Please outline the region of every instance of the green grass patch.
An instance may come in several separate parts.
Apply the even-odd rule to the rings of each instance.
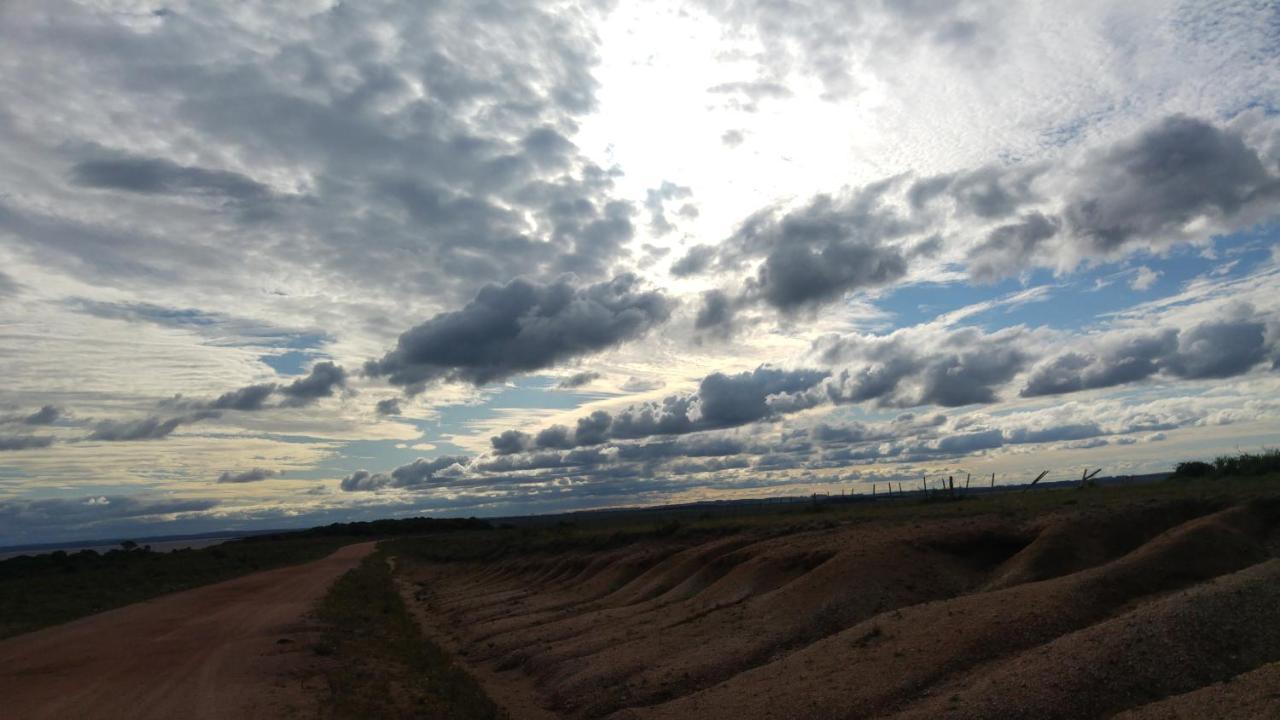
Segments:
[[[325,671],[331,693],[325,705],[330,716],[341,720],[373,718],[419,718],[427,720],[491,720],[505,717],[469,674],[455,663],[450,655],[423,634],[398,593],[385,551],[381,548],[337,581],[317,608],[317,618],[327,626],[315,652],[328,658],[330,668]]]

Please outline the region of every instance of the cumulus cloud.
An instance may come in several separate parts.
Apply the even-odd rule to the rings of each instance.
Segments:
[[[64,411],[55,405],[45,405],[30,414],[14,414],[0,417],[0,424],[20,424],[34,426],[40,426],[51,425],[64,415]]]
[[[1024,398],[1111,387],[1143,380],[1162,374],[1171,378],[1190,379],[1227,378],[1245,373],[1262,363],[1276,352],[1275,338],[1269,338],[1265,321],[1255,316],[1252,308],[1235,308],[1235,318],[1202,322],[1185,329],[1167,328],[1153,332],[1115,333],[1102,339],[1094,352],[1066,352],[1039,364],[1031,374],[1021,392]]]
[[[441,380],[482,385],[520,373],[544,369],[573,358],[610,348],[637,337],[669,318],[674,303],[660,292],[642,289],[639,279],[632,275],[621,275],[609,281],[577,288],[568,276],[546,285],[518,278],[505,285],[487,285],[461,310],[442,313],[402,334],[395,349],[365,365],[367,375],[387,378],[392,384],[410,386]]]
[[[1153,287],[1156,282],[1160,277],[1161,273],[1146,266],[1139,266],[1129,284],[1132,289],[1139,291],[1146,291]]]
[[[707,270],[716,256],[716,249],[713,245],[700,244],[692,247],[682,257],[672,264],[670,271],[673,276],[682,277],[699,274]]]
[[[534,435],[517,430],[510,430],[491,438],[491,446],[496,454],[509,454],[535,449],[562,449],[599,444],[611,440],[644,438],[657,435],[678,435],[740,426],[772,416],[787,397],[802,393],[814,387],[828,376],[826,371],[803,369],[789,370],[762,365],[752,371],[729,375],[717,372],[704,377],[695,392],[668,396],[660,400],[634,404],[614,413],[599,410],[578,419],[574,427],[553,425]]]
[[[210,410],[232,410],[252,412],[269,408],[268,401],[277,396],[282,396],[279,407],[301,407],[313,404],[321,399],[334,396],[336,390],[346,386],[347,374],[343,368],[330,361],[322,361],[314,364],[306,375],[286,384],[272,382],[252,384],[224,393],[211,401],[175,401],[176,406]]]
[[[0,451],[15,451],[31,449],[44,448],[51,446],[54,441],[54,436],[22,435],[0,435]]]
[[[289,406],[305,406],[327,397],[332,397],[336,389],[346,385],[346,373],[342,368],[329,361],[315,363],[308,375],[279,388],[280,395],[285,396],[284,405]]]
[[[905,236],[917,228],[895,210],[882,202],[882,196],[893,183],[879,183],[865,188],[846,197],[818,196],[803,207],[787,211],[774,208],[759,212],[746,221],[721,249],[724,264],[759,256],[762,261],[754,277],[748,279],[746,297],[757,298],[783,312],[800,310],[837,299],[850,291],[881,286],[904,277],[907,271],[907,259],[902,250],[887,241]]]
[[[179,426],[218,416],[217,411],[203,411],[191,414],[166,418],[154,416],[133,420],[101,420],[94,424],[92,430],[86,439],[93,441],[117,442],[161,439],[171,435]]]
[[[600,373],[592,371],[583,371],[569,376],[561,380],[557,385],[558,388],[565,389],[572,389],[581,387],[590,383],[600,378]]]
[[[386,398],[377,402],[375,408],[378,415],[397,416],[402,413],[399,398]]]
[[[686,219],[692,219],[698,216],[697,208],[687,201],[692,195],[692,189],[665,180],[659,187],[647,191],[645,205],[650,215],[650,229],[656,237],[665,235],[675,230],[675,225],[671,223],[666,214],[667,204],[684,201],[677,210],[677,214]]]
[[[359,470],[343,478],[340,484],[342,490],[350,492],[372,491],[384,488],[410,489],[444,485],[461,473],[470,459],[464,456],[443,456],[435,459],[419,459],[410,464],[398,467],[388,473],[374,473],[364,470]]]
[[[1198,221],[1218,230],[1246,227],[1275,212],[1280,201],[1280,178],[1268,171],[1255,149],[1247,146],[1238,132],[1221,128],[1200,119],[1177,115],[1163,120],[1134,137],[1094,154],[1075,174],[1073,198],[1068,201],[1065,214],[1072,233],[1086,243],[1091,251],[1105,254],[1132,243],[1142,242],[1160,245],[1190,239],[1189,228]]]
[[[218,476],[217,483],[246,483],[257,482],[281,475],[279,471],[270,469],[256,468],[238,472],[232,471],[225,471]]]

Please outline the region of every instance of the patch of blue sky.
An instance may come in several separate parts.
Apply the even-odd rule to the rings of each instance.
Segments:
[[[343,443],[340,450],[317,466],[315,471],[298,477],[325,478],[348,474],[358,469],[388,470],[421,458],[432,458],[444,455],[467,454],[467,450],[448,440],[450,436],[471,434],[475,424],[499,417],[504,410],[523,409],[570,410],[607,395],[603,393],[552,391],[559,379],[533,375],[484,393],[478,402],[438,406],[433,417],[425,419],[402,419],[418,428],[423,435],[415,441],[387,440],[354,441]],[[413,445],[432,444],[431,450],[414,449]],[[314,442],[319,439],[312,438],[298,441]]]
[[[890,330],[926,323],[942,315],[981,303],[1010,298],[1031,288],[1045,287],[1047,295],[1021,302],[993,302],[991,307],[968,316],[961,322],[991,331],[1019,324],[1065,330],[1077,330],[1095,324],[1098,317],[1183,290],[1188,282],[1204,277],[1229,278],[1245,276],[1271,258],[1280,236],[1280,224],[1271,224],[1216,239],[1211,252],[1192,247],[1179,247],[1164,255],[1138,254],[1118,263],[1109,263],[1058,276],[1043,268],[987,285],[959,281],[947,283],[921,283],[900,287],[877,300],[878,307],[891,313]],[[1155,276],[1146,283],[1137,282],[1144,268]]]
[[[298,375],[304,373],[308,365],[317,357],[318,353],[308,351],[290,350],[279,354],[271,355],[262,355],[259,359],[274,370],[278,375]]]

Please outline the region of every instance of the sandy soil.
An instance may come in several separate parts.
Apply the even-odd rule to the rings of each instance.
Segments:
[[[294,671],[309,662],[308,641],[316,631],[304,623],[304,616],[336,579],[373,550],[373,542],[348,546],[319,561],[254,574],[128,606],[0,642],[0,716],[33,720],[40,718],[122,719],[165,718],[276,718],[306,714],[304,708],[320,694],[301,685]]]
[[[1184,502],[1122,509],[1077,511],[1020,522],[993,516],[928,521],[870,522],[784,533],[744,533],[698,541],[686,538],[651,541],[613,550],[515,558],[496,564],[405,565],[404,592],[431,633],[453,648],[515,718],[610,718],[616,720],[707,718],[1094,718],[1132,710],[1134,718],[1202,717],[1204,708],[1234,708],[1247,717],[1280,717],[1280,696],[1275,693],[1280,644],[1280,505],[1264,502],[1224,509],[1207,503]]]

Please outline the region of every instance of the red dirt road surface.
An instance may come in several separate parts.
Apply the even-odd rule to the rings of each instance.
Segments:
[[[304,615],[342,574],[356,566],[375,546],[371,542],[345,546],[326,558],[306,564],[267,571],[150,600],[0,642],[0,716],[7,718],[96,718],[274,718],[307,698],[296,681],[288,682],[290,670],[305,662]]]

